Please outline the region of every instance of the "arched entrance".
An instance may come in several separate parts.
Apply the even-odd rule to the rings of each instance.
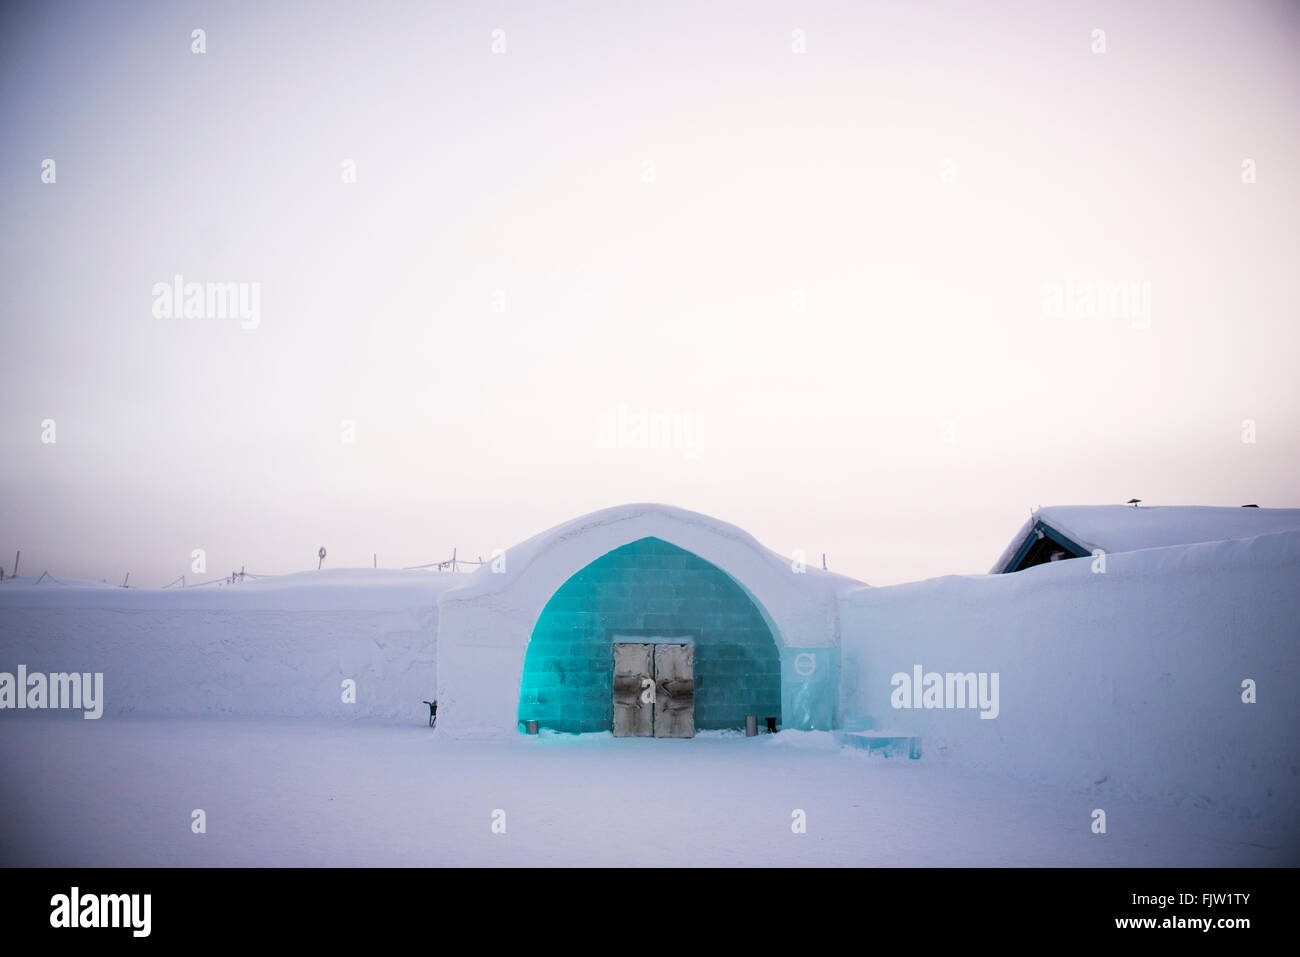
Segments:
[[[747,714],[781,719],[781,659],[775,639],[756,603],[727,573],[691,552],[655,537],[645,537],[609,551],[570,577],[548,600],[533,628],[525,655],[518,706],[518,722],[537,720],[541,727],[568,732],[610,731],[614,720],[614,647],[616,643],[688,643],[694,651],[694,727],[699,730],[742,728]]]

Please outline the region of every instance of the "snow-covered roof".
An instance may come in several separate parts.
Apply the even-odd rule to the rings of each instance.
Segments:
[[[1247,538],[1281,532],[1300,530],[1300,509],[1237,507],[1097,505],[1044,507],[1033,512],[991,569],[993,575],[1005,571],[1035,527],[1040,522],[1089,551],[1100,549],[1110,553]]]
[[[566,543],[588,536],[594,531],[643,522],[658,523],[658,527],[690,530],[735,543],[753,555],[753,559],[785,575],[791,571],[791,558],[768,549],[747,532],[737,526],[703,514],[659,503],[632,503],[607,508],[577,517],[534,535],[506,550],[499,567],[488,562],[462,580],[448,596],[448,601],[461,601],[509,588],[520,575],[543,555]],[[832,592],[860,587],[865,583],[840,574],[808,565],[802,581],[815,581]],[[580,566],[569,569],[570,574],[579,570]]]

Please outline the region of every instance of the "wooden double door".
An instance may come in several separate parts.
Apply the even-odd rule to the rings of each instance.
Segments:
[[[613,734],[620,737],[694,737],[694,645],[689,643],[648,643],[614,642],[614,711]]]

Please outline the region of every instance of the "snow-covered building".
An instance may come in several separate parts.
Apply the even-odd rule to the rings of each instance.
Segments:
[[[1011,573],[1051,561],[1090,556],[1096,551],[1111,553],[1248,538],[1260,535],[1300,530],[1300,509],[1262,508],[1254,506],[1228,507],[1099,505],[1050,507],[1035,510],[992,567],[991,574]]]
[[[234,715],[412,723],[428,717],[421,700],[438,699],[437,734],[521,740],[531,723],[553,731],[672,736],[743,727],[748,716],[786,731],[832,732],[843,743],[923,740],[925,756],[1088,789],[1098,786],[1291,819],[1300,812],[1294,769],[1300,766],[1300,701],[1291,692],[1300,676],[1300,510],[1094,507],[1040,509],[992,570],[1008,571],[1045,538],[1074,555],[1104,549],[1107,561],[1047,561],[1016,574],[958,575],[876,588],[772,552],[733,524],[665,505],[639,504],[607,509],[566,522],[506,550],[471,574],[365,569],[312,571],[223,587],[148,589],[18,578],[0,585],[0,672],[104,674],[102,715]]]
[[[839,634],[838,595],[862,583],[774,554],[741,529],[703,515],[663,505],[637,504],[603,510],[552,528],[506,551],[499,562],[481,568],[463,585],[444,594],[439,604],[438,661],[440,714],[450,730],[493,733],[537,722],[540,728],[579,732],[616,729],[616,716],[622,712],[635,733],[663,733],[658,724],[675,710],[689,709],[692,727],[704,729],[744,728],[747,715],[786,728],[830,730],[835,721]],[[665,667],[675,669],[670,681],[658,672]],[[631,663],[616,668],[620,653]]]

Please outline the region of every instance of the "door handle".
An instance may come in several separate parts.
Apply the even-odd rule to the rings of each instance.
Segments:
[[[687,707],[693,698],[693,680],[684,680],[672,678],[661,678],[657,683],[657,692],[662,698],[666,699],[665,708],[679,709]]]
[[[639,694],[642,689],[642,677],[635,675],[616,675],[614,679],[614,691],[624,694]]]

